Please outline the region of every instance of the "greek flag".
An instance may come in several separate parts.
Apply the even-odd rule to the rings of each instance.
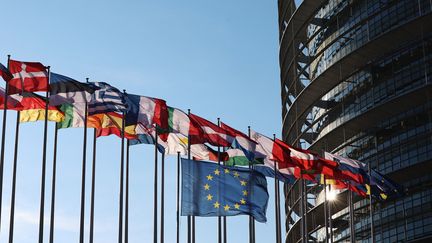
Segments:
[[[126,111],[128,106],[126,102],[125,95],[116,88],[111,86],[104,82],[91,82],[97,89],[93,94],[91,101],[88,104],[88,114],[91,115],[110,112],[121,112]]]

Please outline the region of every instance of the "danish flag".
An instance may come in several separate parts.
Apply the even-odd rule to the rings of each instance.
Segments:
[[[47,68],[42,64],[38,62],[24,62],[13,60],[9,60],[9,69],[13,76],[13,77],[8,83],[9,87],[8,94],[13,94],[25,92],[46,91],[48,90],[48,75]]]

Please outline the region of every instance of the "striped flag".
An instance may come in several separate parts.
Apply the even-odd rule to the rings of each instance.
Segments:
[[[72,78],[55,73],[51,73],[50,80],[50,105],[60,105],[66,103],[72,104],[73,103],[81,103],[90,102],[92,95],[96,89],[92,84],[82,83],[73,79]]]
[[[116,88],[104,82],[91,82],[90,84],[94,85],[97,90],[93,94],[91,101],[88,104],[88,114],[90,115],[102,113],[113,112],[123,112],[127,110],[128,106],[125,98],[125,94],[121,92]]]
[[[13,78],[13,76],[10,72],[4,65],[0,63],[0,76],[7,82]]]
[[[202,144],[203,143],[207,142],[215,146],[230,147],[234,140],[235,134],[214,124],[207,120],[194,114],[190,114],[189,116],[194,126],[200,129],[199,134],[189,132],[192,140],[197,140],[196,144],[200,139]]]

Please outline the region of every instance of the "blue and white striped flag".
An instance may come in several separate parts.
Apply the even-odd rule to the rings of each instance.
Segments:
[[[116,88],[111,86],[104,82],[92,82],[92,84],[98,88],[93,94],[91,101],[88,104],[88,111],[89,115],[111,112],[122,112],[127,110],[128,106],[126,102],[125,95]]]

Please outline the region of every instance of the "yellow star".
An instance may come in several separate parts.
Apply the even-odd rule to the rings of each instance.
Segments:
[[[212,200],[213,196],[210,194],[207,195],[207,200],[210,201]]]
[[[248,191],[247,190],[243,190],[243,195],[246,196],[248,195]]]
[[[240,182],[242,186],[246,186],[247,182],[243,180],[240,181]]]
[[[212,180],[213,178],[213,176],[212,175],[208,175],[207,178],[207,180]]]
[[[237,172],[235,172],[234,175],[235,177],[239,177],[239,173]]]
[[[216,201],[213,205],[214,205],[214,208],[219,208],[220,204]]]
[[[230,173],[229,169],[225,169],[224,172],[226,173]]]
[[[225,205],[224,208],[225,212],[226,211],[230,210],[230,206],[229,205]]]
[[[240,207],[241,206],[237,203],[234,205],[235,209],[239,209]]]
[[[220,172],[217,168],[214,172],[215,175],[220,175]]]
[[[204,187],[205,190],[209,190],[210,188],[211,187],[207,184],[205,184]]]
[[[241,204],[246,204],[246,201],[242,198],[240,201]]]

